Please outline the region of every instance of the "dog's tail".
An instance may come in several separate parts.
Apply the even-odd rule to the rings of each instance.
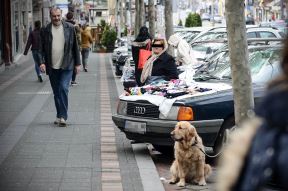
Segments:
[[[208,178],[206,177],[210,176],[211,172],[212,174],[212,169],[210,165],[209,164],[205,164],[204,169],[205,178]]]

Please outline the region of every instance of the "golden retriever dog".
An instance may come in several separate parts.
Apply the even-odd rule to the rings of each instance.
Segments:
[[[170,171],[173,177],[169,181],[170,184],[174,184],[177,183],[177,186],[181,187],[185,186],[186,181],[188,182],[195,183],[199,185],[206,185],[206,179],[212,172],[210,164],[205,164],[205,154],[200,150],[201,148],[204,152],[204,148],[201,137],[197,133],[195,127],[190,124],[189,122],[185,121],[181,121],[176,124],[175,129],[171,133],[171,137],[175,140],[174,151],[175,160],[170,168]]]

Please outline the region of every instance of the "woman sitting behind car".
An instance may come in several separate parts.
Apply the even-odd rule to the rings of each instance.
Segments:
[[[152,79],[159,78],[163,78],[163,79],[168,81],[172,79],[178,79],[178,75],[177,68],[174,58],[170,55],[167,52],[168,45],[166,40],[158,38],[159,39],[154,39],[152,43],[152,55],[146,62],[143,69],[141,76],[141,83],[145,84],[149,83],[154,80]]]

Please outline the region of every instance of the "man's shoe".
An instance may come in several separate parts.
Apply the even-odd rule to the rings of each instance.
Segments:
[[[59,127],[67,127],[67,124],[65,119],[64,118],[60,118]]]
[[[42,76],[40,74],[38,77],[38,81],[41,82],[43,82]]]
[[[55,125],[58,125],[60,122],[60,118],[56,118],[56,120],[54,122]]]
[[[83,70],[86,72],[88,72],[88,69],[86,68]]]
[[[71,81],[71,86],[75,86],[79,84],[75,81]]]

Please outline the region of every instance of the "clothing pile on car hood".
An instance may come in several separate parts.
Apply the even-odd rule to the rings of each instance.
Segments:
[[[157,106],[159,106],[159,110],[162,115],[167,117],[170,110],[174,102],[181,99],[215,93],[219,91],[231,89],[232,88],[230,85],[223,83],[210,83],[198,82],[190,83],[188,87],[184,80],[183,80],[176,79],[178,80],[173,80],[167,81],[163,80],[159,81],[140,87],[134,87],[130,88],[119,97],[122,100],[130,101],[145,100]]]

